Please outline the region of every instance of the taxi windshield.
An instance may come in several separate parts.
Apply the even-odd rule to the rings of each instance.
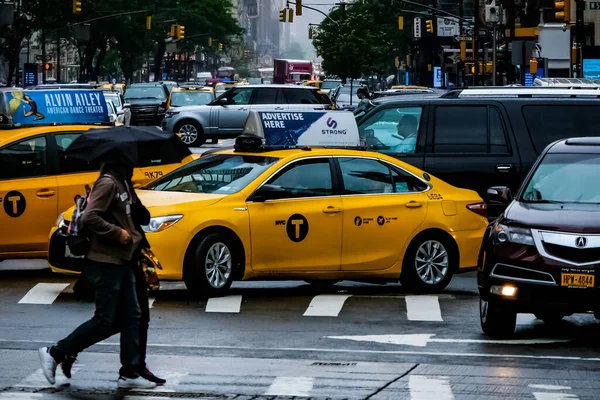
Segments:
[[[210,92],[193,92],[173,92],[171,95],[171,106],[177,107],[181,106],[196,105],[205,105],[209,103],[214,99],[214,95]]]
[[[600,174],[600,155],[596,154],[548,154],[536,170],[521,197],[521,201],[528,203],[565,203],[588,204],[600,204],[600,186],[589,183],[595,182]]]
[[[147,189],[159,191],[170,191],[213,194],[231,194],[240,191],[276,162],[278,158],[259,156],[247,156],[227,154],[212,154],[203,157],[189,164],[174,171],[162,178],[148,185]]]

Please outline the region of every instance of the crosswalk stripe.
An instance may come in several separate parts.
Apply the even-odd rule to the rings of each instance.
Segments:
[[[415,321],[443,321],[438,296],[406,296],[405,300],[406,302],[407,316],[408,320]]]
[[[52,304],[66,287],[70,285],[67,283],[39,283],[31,289],[29,291],[18,303],[23,304]]]
[[[312,391],[314,383],[314,378],[308,377],[276,377],[274,380],[265,394],[265,395],[280,396],[310,396],[310,392]]]
[[[531,325],[541,321],[538,321],[534,314],[517,314],[517,318],[516,323],[518,325]]]
[[[409,382],[410,400],[454,400],[454,396],[450,385],[448,377],[437,376],[433,377],[420,375],[409,375]]]
[[[533,395],[536,400],[578,400],[579,398],[577,395],[568,393],[552,392],[534,392]]]
[[[205,308],[205,312],[218,313],[239,313],[241,308],[242,295],[232,295],[228,296],[214,298],[209,298]]]
[[[339,314],[345,302],[352,295],[316,295],[311,301],[311,302],[306,310],[303,315],[306,316],[322,316],[337,317]]]
[[[3,392],[1,393],[0,394],[0,399],[5,400],[3,399],[10,400],[35,400],[40,399],[45,395],[41,393],[35,393],[13,392]]]

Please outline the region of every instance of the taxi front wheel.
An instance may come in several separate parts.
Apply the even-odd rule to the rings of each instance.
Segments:
[[[452,278],[453,272],[456,268],[458,263],[458,255],[454,245],[450,240],[440,234],[434,233],[426,233],[416,237],[409,246],[405,254],[400,279],[401,284],[407,289],[418,293],[435,293],[443,291],[449,283]]]
[[[235,243],[227,235],[220,233],[212,233],[203,238],[196,248],[192,263],[186,270],[184,276],[184,281],[188,290],[195,294],[205,297],[211,297],[220,296],[227,292],[233,282],[234,270],[239,263]]]

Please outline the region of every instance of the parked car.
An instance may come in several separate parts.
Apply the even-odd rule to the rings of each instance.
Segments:
[[[115,108],[116,114],[116,122],[124,123],[126,119],[126,110],[128,113],[128,107],[125,106],[124,99],[122,95],[117,92],[109,91],[105,90],[103,93],[106,100],[111,102]]]
[[[497,89],[469,89],[452,91],[443,96],[403,96],[371,101],[375,106],[358,121],[359,129],[369,149],[395,156],[456,186],[476,190],[484,199],[489,186],[506,186],[515,192],[539,155],[548,144],[556,140],[583,135],[600,137],[600,126],[597,122],[597,116],[600,111],[600,100],[596,91],[543,88],[514,88]],[[488,211],[489,216],[498,216],[503,210],[503,206],[490,203]]]
[[[159,125],[165,114],[166,110],[166,105],[169,94],[167,87],[161,83],[136,83],[128,86],[124,98],[126,102],[131,105],[131,124],[138,124]]]
[[[494,187],[489,190],[489,201],[509,205],[505,212],[487,229],[479,259],[478,278],[480,294],[480,312],[482,329],[489,336],[508,337],[514,333],[517,313],[533,313],[546,323],[555,323],[572,313],[592,312],[600,319],[600,299],[598,285],[600,266],[600,220],[596,217],[600,211],[600,186],[596,183],[600,172],[600,137],[563,139],[550,145],[544,150],[513,200],[510,189],[503,187]]]
[[[318,89],[305,86],[279,85],[240,85],[230,89],[205,106],[189,106],[169,108],[161,125],[163,130],[172,131],[179,134],[183,142],[189,146],[200,146],[209,138],[234,138],[242,133],[250,111],[284,111],[288,110],[301,111],[323,110],[331,109],[331,103],[327,96],[318,93]]]

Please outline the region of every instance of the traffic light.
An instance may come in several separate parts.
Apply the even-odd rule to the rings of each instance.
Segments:
[[[289,23],[293,23],[294,17],[294,10],[292,8],[288,8],[288,21]]]
[[[185,26],[181,25],[177,25],[177,40],[183,40],[185,36]]]
[[[170,28],[169,35],[170,37],[175,38],[178,25],[173,24]]]
[[[213,41],[212,37],[209,37],[208,40],[208,47],[212,47],[212,43]]]
[[[561,21],[570,22],[571,17],[570,8],[570,0],[558,0],[554,2],[555,6],[555,17],[557,21]]]
[[[52,63],[46,63],[44,66],[45,71],[52,71]]]
[[[466,48],[467,42],[463,41],[461,41],[460,44],[460,58],[463,63],[466,59]]]
[[[426,32],[429,33],[433,33],[433,20],[426,20]]]
[[[399,30],[403,30],[404,21],[403,20],[403,16],[399,16],[398,19],[398,28]]]
[[[313,30],[312,26],[309,26],[308,31],[308,39],[311,40],[313,39]]]
[[[80,14],[82,11],[82,4],[80,0],[72,0],[72,13],[75,14]]]
[[[301,16],[302,14],[302,0],[296,0],[296,14],[297,16]]]
[[[280,14],[279,21],[285,23],[287,20],[287,8],[286,10],[285,8],[280,10]]]
[[[218,46],[219,51],[223,51],[223,44],[221,43],[219,43],[219,48]]]
[[[151,16],[147,16],[146,19],[146,30],[151,30],[152,17]]]

